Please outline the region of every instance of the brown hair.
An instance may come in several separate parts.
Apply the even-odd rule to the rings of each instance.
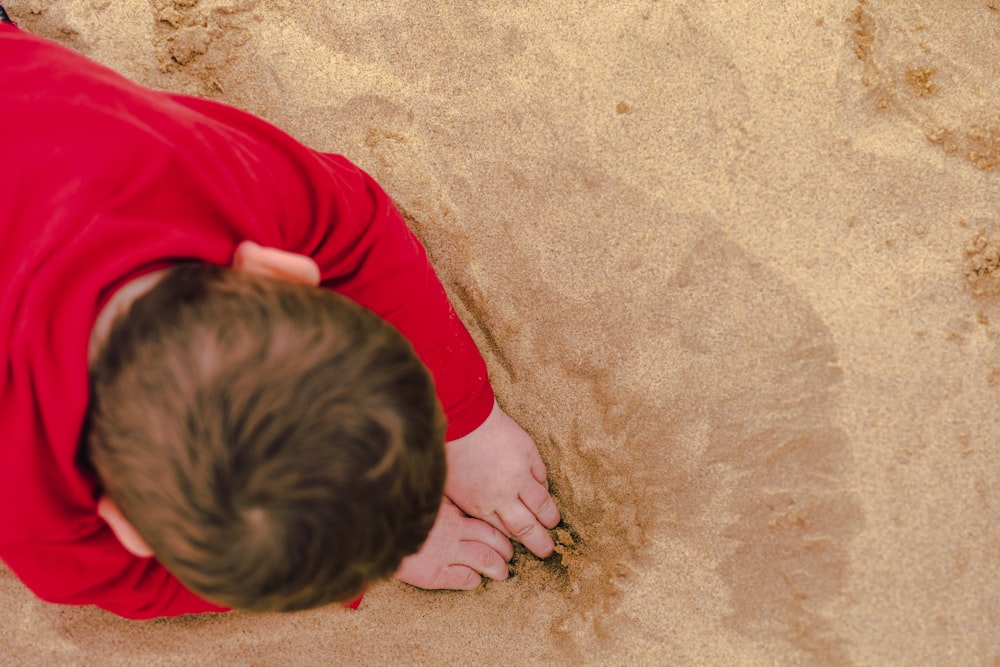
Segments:
[[[153,550],[159,561],[190,589],[215,602],[246,610],[291,611],[352,598],[372,581],[393,575],[404,557],[418,550],[431,528],[442,499],[445,473],[444,420],[430,375],[401,334],[371,312],[327,290],[259,277],[211,265],[193,264],[175,267],[115,323],[93,369],[87,453],[108,494]]]

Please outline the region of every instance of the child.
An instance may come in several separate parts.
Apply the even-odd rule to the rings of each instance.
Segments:
[[[547,489],[545,468],[532,441],[495,403],[483,363],[420,247],[385,193],[347,159],[309,150],[266,122],[216,102],[148,90],[52,42],[0,22],[0,61],[5,64],[0,96],[0,163],[5,191],[0,199],[0,345],[5,361],[0,408],[6,435],[0,447],[0,558],[43,599],[68,604],[95,604],[125,617],[144,618],[227,609],[294,610],[350,598],[371,582],[390,575],[424,588],[475,589],[482,576],[505,580],[513,537],[542,558],[554,550],[547,530],[559,522],[559,512]]]

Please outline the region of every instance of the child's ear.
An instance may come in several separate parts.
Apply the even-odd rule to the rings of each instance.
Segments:
[[[233,268],[259,275],[287,280],[293,282],[316,286],[320,284],[320,270],[317,264],[309,257],[272,248],[264,247],[249,241],[243,241],[236,249],[233,260]]]
[[[132,554],[141,558],[148,558],[154,555],[152,550],[112,500],[106,496],[102,496],[98,501],[97,510],[98,515],[109,525],[119,542]]]

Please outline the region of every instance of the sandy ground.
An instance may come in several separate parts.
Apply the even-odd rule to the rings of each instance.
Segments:
[[[345,154],[379,178],[425,242],[461,314],[484,351],[501,402],[539,442],[571,531],[563,555],[543,564],[520,552],[514,580],[469,594],[427,593],[390,582],[371,590],[359,612],[331,608],[287,616],[244,614],[132,623],[93,609],[61,608],[36,601],[9,572],[0,572],[0,663],[58,665],[331,664],[1000,665],[1000,421],[1000,242],[1000,5],[989,0],[792,0],[442,3],[297,0],[9,0],[4,4],[23,27],[65,43],[148,85],[218,98],[264,116],[314,147]]]

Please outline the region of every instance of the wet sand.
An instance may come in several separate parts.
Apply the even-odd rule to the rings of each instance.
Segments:
[[[463,319],[484,352],[500,402],[538,441],[567,522],[559,555],[543,563],[520,550],[513,579],[469,593],[428,593],[390,582],[371,589],[358,613],[334,607],[288,616],[236,614],[135,623],[89,608],[61,608],[37,601],[7,571],[0,571],[0,662],[7,664],[345,664],[1000,665],[1000,421],[1000,85],[1000,4],[987,0],[958,3],[874,0],[679,2],[449,4],[231,0],[8,0],[4,5],[25,28],[60,41],[150,86],[216,98],[259,114],[315,148],[346,154],[384,184],[424,242]]]

